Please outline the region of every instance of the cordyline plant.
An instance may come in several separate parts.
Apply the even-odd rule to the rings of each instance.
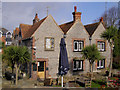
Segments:
[[[111,52],[111,53],[110,57],[111,55],[110,60],[110,64],[109,67],[110,65],[109,69],[110,67],[109,72],[109,77],[111,77],[112,64],[113,60],[113,50],[115,39],[117,38],[117,34],[118,30],[116,27],[110,26],[107,30],[106,28],[106,32],[105,30],[101,35],[101,38],[103,38],[108,41],[108,42],[110,46]]]
[[[92,44],[94,45],[87,46],[82,50],[83,58],[89,60],[91,70],[90,68],[90,72],[93,72],[92,69],[93,64],[95,60],[100,60],[101,58],[100,52],[98,50],[96,46],[97,45]]]
[[[24,64],[25,62],[29,62],[30,60],[29,61],[30,57],[30,54],[27,48],[28,47],[22,46],[9,46],[5,48],[3,54],[3,58],[5,61],[6,59],[10,66],[11,64],[12,67],[12,73],[15,65],[16,73],[16,84],[17,86],[18,78],[18,72],[20,68],[20,65]]]

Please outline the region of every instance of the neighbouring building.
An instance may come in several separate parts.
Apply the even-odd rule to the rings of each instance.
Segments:
[[[0,41],[4,43],[4,45],[8,46],[12,44],[12,32],[7,30],[8,29],[2,28],[1,27],[0,34]],[[0,52],[2,52],[2,47],[0,47]]]
[[[33,20],[33,25],[20,24],[19,28],[16,28],[13,33],[15,45],[23,45],[27,46],[30,50],[32,58],[31,59],[32,63],[30,63],[29,72],[31,76],[33,79],[37,79],[37,77],[42,78],[46,78],[50,77],[53,78],[57,78],[58,69],[59,63],[60,43],[60,39],[63,37],[65,38],[67,51],[68,53],[68,57],[70,66],[70,70],[68,73],[69,76],[73,75],[77,75],[83,73],[89,72],[90,68],[89,67],[89,61],[82,58],[82,56],[81,52],[84,47],[89,45],[96,44],[96,46],[100,52],[103,57],[103,59],[98,61],[96,60],[93,65],[93,71],[95,72],[102,71],[100,70],[106,68],[109,66],[110,60],[110,50],[109,43],[105,40],[100,37],[100,35],[105,29],[103,19],[102,17],[99,22],[90,24],[88,25],[83,25],[81,21],[81,12],[77,12],[77,8],[75,5],[73,15],[73,21],[60,25],[57,24],[51,15],[48,16],[40,20],[39,19],[37,14],[36,14],[34,19]]]

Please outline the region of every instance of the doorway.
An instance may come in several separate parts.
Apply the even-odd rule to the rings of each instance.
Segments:
[[[37,64],[38,68],[37,74],[40,79],[44,79],[45,77],[45,72],[46,68],[45,70],[46,66],[46,62],[44,61],[38,61],[38,66]]]

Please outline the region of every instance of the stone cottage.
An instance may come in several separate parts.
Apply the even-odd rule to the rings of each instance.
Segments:
[[[98,49],[103,57],[104,57],[103,59],[98,61],[96,60],[93,65],[93,72],[99,71],[104,68],[108,67],[108,66],[110,62],[110,50],[109,43],[107,41],[100,37],[100,35],[104,30],[105,32],[104,21],[103,23],[103,18],[101,18],[99,22],[94,23],[87,25],[83,25],[81,21],[81,14],[82,14],[81,12],[77,12],[77,8],[75,5],[74,10],[73,14],[72,12],[73,16],[73,21],[60,25],[61,28],[66,36],[66,46],[68,51],[68,55],[70,66],[71,67],[70,70],[69,75],[74,75],[82,73],[85,73],[90,71],[90,67],[89,62],[88,60],[84,60],[82,57],[82,56],[81,52],[84,47],[90,45],[95,44]]]
[[[89,69],[89,64],[88,60],[86,60],[82,59],[82,55],[81,52],[84,47],[89,45],[96,44],[96,46],[100,52],[104,57],[102,60],[97,61],[97,60],[94,62],[93,69],[94,72],[100,71],[102,69],[108,67],[110,60],[110,48],[108,42],[100,37],[100,35],[105,29],[103,21],[103,18],[101,18],[99,22],[87,25],[83,25],[81,21],[81,12],[77,12],[77,8],[75,5],[73,15],[73,21],[60,25],[57,24],[51,15],[48,16],[40,20],[39,19],[37,14],[36,14],[34,19],[33,20],[33,25],[20,24],[19,28],[13,31],[18,33],[14,33],[15,38],[14,36],[15,45],[23,45],[27,46],[30,50],[31,54],[31,62],[29,66],[29,70],[28,70],[30,74],[33,79],[41,78],[45,78],[44,79],[49,77],[53,78],[57,78],[58,69],[59,63],[59,59],[60,47],[59,49],[60,40],[63,36],[65,38],[67,51],[68,53],[68,57],[70,66],[70,70],[68,73],[69,76],[73,75],[77,75],[83,73],[89,72],[90,68]]]

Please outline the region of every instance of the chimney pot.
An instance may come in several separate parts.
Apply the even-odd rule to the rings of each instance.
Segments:
[[[35,18],[38,18],[38,14],[36,12]]]
[[[73,15],[73,21],[77,21],[77,20],[81,21],[81,12],[77,12],[77,8],[78,7],[74,6],[74,12],[72,13]]]
[[[74,6],[74,12],[77,12],[77,8],[78,7]]]
[[[34,18],[33,21],[33,25],[37,22],[39,21],[38,14],[36,13]]]
[[[103,17],[101,17],[100,20],[100,22],[103,22]]]

